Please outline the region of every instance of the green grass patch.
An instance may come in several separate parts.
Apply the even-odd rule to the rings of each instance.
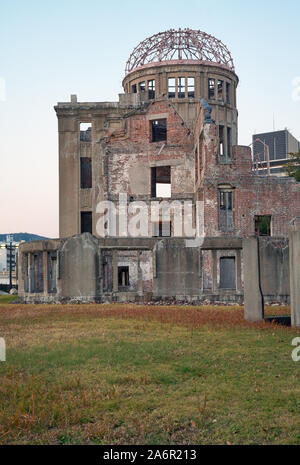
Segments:
[[[0,443],[11,444],[263,444],[300,444],[300,364],[291,359],[292,341],[299,331],[266,323],[259,325],[244,324],[241,309],[224,309],[225,314],[218,308],[161,307],[123,306],[29,306],[13,305],[0,309],[0,330],[7,347],[7,362],[0,362]]]
[[[17,296],[15,295],[11,295],[7,294],[9,295],[0,295],[0,305],[3,304],[13,303],[13,302],[17,300]]]

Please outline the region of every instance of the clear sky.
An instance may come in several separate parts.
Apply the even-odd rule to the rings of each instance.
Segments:
[[[240,81],[238,89],[239,127],[239,144],[250,145],[252,133],[273,130],[273,113],[276,129],[288,128],[300,141],[300,93],[295,86],[300,84],[300,0],[216,0],[212,1],[194,0],[154,0],[148,1],[122,0],[43,0],[0,0],[0,233],[29,232],[54,237],[58,237],[58,162],[57,121],[53,106],[59,101],[69,101],[71,93],[77,94],[79,101],[117,101],[120,91],[126,61],[134,47],[145,38],[170,28],[186,28],[199,29],[220,38],[231,51]]]

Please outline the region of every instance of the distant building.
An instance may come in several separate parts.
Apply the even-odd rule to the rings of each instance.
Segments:
[[[11,251],[6,248],[7,242],[0,242],[0,286],[2,285],[9,286],[10,278],[10,266],[11,264],[12,276],[12,283],[15,287],[16,283],[16,266],[17,258],[16,260],[17,252],[15,247]],[[16,245],[16,243],[12,242],[12,245]],[[11,253],[11,258],[10,256]]]
[[[283,169],[289,158],[289,153],[298,153],[300,146],[300,142],[286,129],[278,131],[274,131],[265,133],[255,134],[252,136],[253,148],[253,156],[254,166],[257,166],[258,170],[261,174],[267,174],[266,150],[263,144],[264,143],[269,146],[270,164],[270,173],[273,175],[282,176],[286,175]]]
[[[17,251],[19,243],[13,240],[13,236],[12,235],[8,235],[7,237],[6,235],[6,241],[1,241],[0,244],[0,271],[9,271],[11,266],[12,271],[16,271]],[[6,247],[8,247],[11,242],[12,246],[12,250]]]
[[[1,249],[0,247],[0,272],[2,271],[6,271],[7,257],[7,250],[5,249]]]

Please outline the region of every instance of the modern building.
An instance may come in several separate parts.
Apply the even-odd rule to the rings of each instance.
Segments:
[[[243,302],[243,238],[250,235],[265,236],[267,248],[270,236],[286,241],[289,223],[300,214],[300,185],[294,179],[254,174],[251,148],[238,145],[238,114],[236,100],[238,80],[230,52],[221,41],[203,32],[186,29],[166,31],[150,37],[137,46],[128,59],[123,84],[124,91],[117,102],[79,102],[74,94],[69,102],[60,102],[55,107],[58,120],[59,144],[59,213],[60,239],[31,242],[20,246],[19,273],[19,295],[25,301],[107,301],[164,300],[198,302]],[[289,283],[282,280],[274,263],[262,278],[268,301],[288,301]]]
[[[265,133],[255,134],[252,136],[254,169],[257,169],[258,174],[267,174],[267,155],[266,150],[269,150],[270,168],[270,173],[279,176],[285,176],[284,167],[288,161],[291,154],[299,152],[300,146],[300,142],[286,129],[278,131],[274,131]]]
[[[14,241],[8,236],[8,238],[6,242],[0,242],[0,271],[8,271],[12,268],[12,271],[16,271],[16,270],[17,249],[19,244]],[[10,248],[10,243],[12,246],[12,248]]]

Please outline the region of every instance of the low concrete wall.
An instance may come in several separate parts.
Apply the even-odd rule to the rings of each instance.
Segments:
[[[253,298],[252,286],[258,288],[256,268],[258,267],[257,242],[256,237],[244,239],[244,250],[242,254],[242,239],[238,237],[207,237],[201,247],[189,247],[183,238],[114,238],[100,239],[87,233],[66,238],[21,244],[19,266],[19,295],[23,301],[30,302],[73,301],[115,301],[138,300],[168,300],[201,303],[243,303],[243,266],[245,270],[245,291]],[[267,301],[287,302],[289,298],[288,259],[287,240],[270,238],[260,240],[261,286]],[[232,287],[226,288],[223,269],[221,279],[221,261],[227,258],[234,260]],[[120,287],[118,281],[118,271],[121,266],[129,269],[130,276],[128,288]],[[250,310],[248,319],[257,320],[261,311],[256,306],[256,310]],[[44,285],[33,286],[38,276]]]

